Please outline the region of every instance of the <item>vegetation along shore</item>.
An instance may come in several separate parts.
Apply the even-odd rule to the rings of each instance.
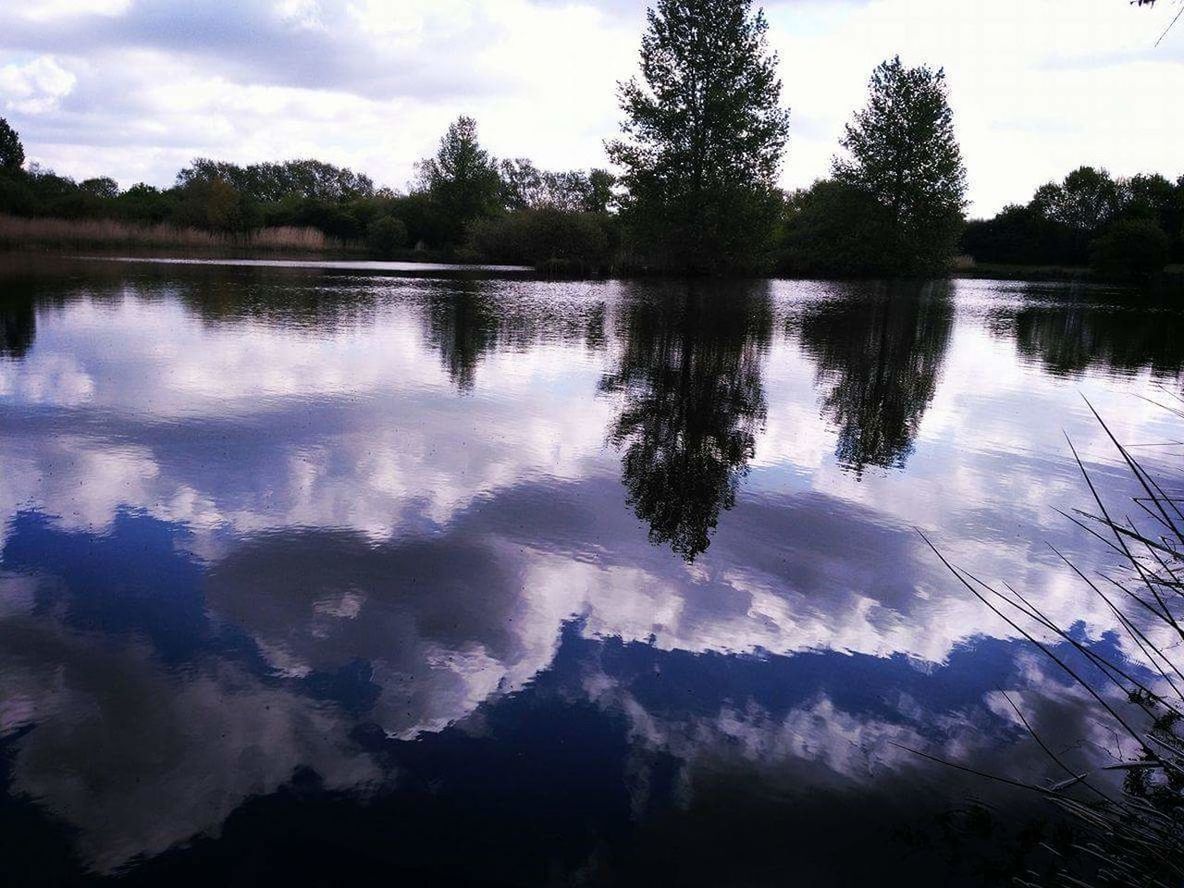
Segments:
[[[621,135],[604,146],[613,169],[546,171],[524,158],[495,158],[480,145],[477,121],[464,115],[452,123],[405,192],[379,186],[366,174],[310,159],[245,165],[198,157],[178,173],[171,188],[138,183],[124,189],[109,176],[76,181],[26,161],[20,136],[0,119],[0,248],[79,250],[166,250],[236,255],[317,253],[528,264],[562,274],[769,274],[806,277],[929,277],[954,272],[974,275],[1116,280],[1138,284],[1164,279],[1165,267],[1184,262],[1184,175],[1174,180],[1155,172],[1121,179],[1088,165],[1038,189],[1028,204],[1008,206],[993,218],[966,221],[966,177],[943,70],[887,59],[871,75],[866,106],[852,113],[828,178],[788,194],[777,186],[791,131],[764,14],[748,0],[660,0],[649,14],[640,52],[640,76],[620,85]]]

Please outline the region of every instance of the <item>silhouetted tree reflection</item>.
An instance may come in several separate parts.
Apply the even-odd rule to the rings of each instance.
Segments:
[[[954,316],[947,283],[881,285],[857,296],[824,302],[809,308],[800,321],[802,347],[817,361],[819,382],[824,391],[823,410],[838,429],[837,459],[861,476],[866,467],[901,468],[909,458],[922,416],[934,396],[939,372],[949,341]]]
[[[628,498],[638,517],[649,524],[652,544],[666,544],[689,562],[707,549],[720,512],[733,506],[739,480],[746,472],[766,410],[759,362],[771,334],[771,311],[765,284],[703,284],[678,292],[667,289],[638,295],[624,304],[618,330],[623,349],[618,370],[602,379],[601,390],[622,395],[622,408],[610,436],[623,451],[622,472]]]
[[[600,350],[606,345],[604,301],[587,299],[569,300],[552,293],[543,298],[531,297],[500,282],[473,280],[456,280],[429,292],[426,303],[426,339],[440,354],[441,361],[458,390],[463,393],[473,390],[478,365],[484,357],[496,351],[527,352],[546,340],[576,345],[582,342],[589,350]]]
[[[20,296],[0,298],[0,357],[12,358],[18,360],[24,358],[33,345],[36,334],[36,316],[32,300]]]
[[[1155,375],[1176,377],[1184,366],[1184,314],[1158,306],[1137,305],[1126,307],[1042,299],[1015,309],[1002,309],[991,318],[991,330],[998,335],[1014,338],[1020,354],[1041,362],[1050,373],[1066,375],[1081,374],[1095,365],[1123,372],[1135,372],[1148,367]]]
[[[283,329],[313,332],[324,335],[372,323],[378,301],[375,291],[353,283],[341,276],[300,270],[274,269],[232,269],[199,267],[194,270],[186,269],[180,281],[174,279],[157,287],[140,287],[136,293],[141,299],[157,295],[163,287],[175,294],[193,314],[209,325],[234,324],[252,321]]]
[[[428,300],[428,339],[431,345],[439,351],[443,366],[447,369],[450,378],[460,391],[467,392],[474,387],[476,366],[483,355],[493,350],[498,342],[500,322],[496,308],[490,295],[470,284],[465,283],[443,292],[434,292]]]

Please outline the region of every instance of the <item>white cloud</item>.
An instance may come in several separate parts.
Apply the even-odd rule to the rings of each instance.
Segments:
[[[58,109],[62,99],[71,93],[76,83],[76,76],[51,56],[42,56],[25,63],[11,63],[0,67],[0,91],[5,109],[29,115],[41,115]]]
[[[39,0],[35,3],[21,4],[14,9],[15,15],[34,21],[44,21],[83,15],[116,16],[126,12],[133,0]]]
[[[203,4],[181,8],[156,0],[120,2],[34,4],[0,10],[0,85],[30,157],[78,177],[110,174],[126,185],[142,180],[169,185],[178,166],[200,154],[247,162],[306,154],[363,169],[384,184],[403,185],[453,116],[475,114],[489,148],[501,156],[529,156],[548,167],[584,167],[605,163],[601,142],[616,135],[615,83],[634,73],[644,5],[506,0],[380,3],[369,0],[293,0]],[[1119,0],[966,2],[953,8],[942,0],[873,0],[865,3],[769,2],[772,45],[781,53],[785,98],[794,110],[793,132],[784,185],[804,185],[827,172],[845,121],[861,103],[872,66],[892,55],[947,68],[976,212],[990,213],[1006,202],[1026,200],[1036,186],[1085,162],[1123,174],[1151,170],[1181,174],[1175,146],[1184,141],[1184,118],[1171,112],[1184,90],[1183,31],[1173,32],[1158,50],[1151,46],[1175,8],[1163,2],[1153,11],[1132,9]]]

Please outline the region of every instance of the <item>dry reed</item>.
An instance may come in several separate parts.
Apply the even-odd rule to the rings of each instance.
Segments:
[[[218,252],[249,251],[320,253],[345,250],[345,244],[326,237],[319,229],[285,226],[265,228],[248,235],[234,235],[165,224],[144,225],[108,219],[25,218],[0,214],[0,247],[11,248],[73,249],[94,248],[169,248]]]

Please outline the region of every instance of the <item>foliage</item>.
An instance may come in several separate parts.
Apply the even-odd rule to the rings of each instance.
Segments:
[[[23,147],[18,135],[4,118],[0,118],[0,171],[9,172],[19,170],[23,165],[25,158]]]
[[[440,211],[445,226],[444,239],[454,245],[462,241],[470,225],[477,220],[494,215],[501,209],[503,185],[496,163],[479,144],[476,123],[471,117],[461,116],[451,124],[442,139],[436,154],[418,164],[419,183]]]
[[[1154,274],[1162,270],[1167,261],[1170,244],[1169,238],[1155,222],[1147,219],[1126,219],[1115,223],[1100,237],[1093,242],[1091,253],[1091,267],[1103,277],[1134,282],[1146,282]]]
[[[751,12],[751,0],[661,0],[648,13],[648,26],[640,45],[642,78],[619,85],[623,138],[606,145],[610,159],[624,169],[622,209],[636,249],[646,261],[668,268],[702,272],[751,267],[765,256],[778,211],[774,190],[788,133],[788,111],[780,106],[781,83],[777,76],[777,57],[767,50],[764,12]]]
[[[1089,235],[1095,234],[1116,217],[1121,207],[1121,189],[1105,170],[1085,166],[1071,172],[1062,183],[1049,183],[1036,190],[1031,206],[1044,217],[1067,226],[1074,231]]]
[[[294,160],[276,163],[261,163],[242,167],[231,163],[198,158],[177,174],[177,186],[183,188],[194,181],[218,179],[228,183],[249,200],[258,203],[270,203],[295,200],[342,201],[360,197],[369,197],[375,194],[374,185],[368,176],[312,159]]]
[[[390,215],[383,215],[370,222],[367,228],[367,246],[370,252],[376,255],[388,257],[394,255],[397,251],[406,246],[408,235],[407,226],[399,219]]]
[[[119,193],[118,183],[110,177],[99,177],[85,180],[79,183],[78,187],[81,192],[100,198],[114,199]]]
[[[545,206],[535,209],[525,209],[475,223],[472,232],[472,248],[483,258],[496,262],[531,265],[583,272],[605,270],[611,262],[614,240],[611,218],[604,214],[569,210],[551,206]]]
[[[511,160],[500,160],[497,165],[502,181],[502,204],[510,211],[549,207],[572,212],[606,212],[612,197],[612,189],[615,179],[608,171],[597,169],[587,172],[576,170],[558,173],[540,170],[527,158],[519,158]]]
[[[799,277],[860,277],[882,275],[891,253],[891,223],[888,210],[864,190],[833,179],[819,181],[809,188],[789,195],[786,201],[784,218],[777,246],[777,272]]]
[[[1071,264],[1072,238],[1070,232],[1029,206],[1010,205],[1006,207],[993,219],[968,221],[962,239],[961,251],[980,261],[1009,264]]]
[[[1112,229],[1131,221],[1145,221],[1168,237],[1166,261],[1184,261],[1184,176],[1174,183],[1160,174],[1141,174],[1128,178],[1113,178],[1104,170],[1082,166],[1060,181],[1041,186],[1027,206],[1008,206],[992,219],[968,223],[961,248],[980,262],[1081,266],[1094,263],[1095,244],[1101,239],[1103,252],[1112,241],[1106,237]],[[1105,275],[1120,270],[1114,261],[1103,260]]]
[[[887,210],[888,243],[884,272],[908,275],[931,274],[944,271],[953,255],[962,223],[965,205],[966,175],[954,129],[944,71],[923,66],[908,68],[898,57],[880,64],[871,75],[869,102],[847,126],[841,144],[850,156],[834,160],[833,174],[840,183],[865,191]]]
[[[177,189],[179,201],[173,215],[176,222],[181,225],[228,233],[249,231],[259,226],[259,209],[246,194],[236,189],[227,179],[217,177],[191,179]]]

